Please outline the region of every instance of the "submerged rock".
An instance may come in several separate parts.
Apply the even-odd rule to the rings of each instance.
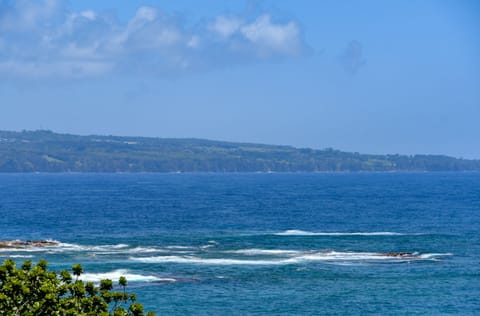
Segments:
[[[27,249],[25,248],[39,247],[58,246],[60,242],[49,240],[2,240],[4,241],[0,241],[0,248]]]
[[[414,252],[386,252],[381,254],[391,257],[410,257],[414,256]]]

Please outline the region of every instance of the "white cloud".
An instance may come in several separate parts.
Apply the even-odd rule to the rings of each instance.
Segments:
[[[81,16],[90,20],[95,20],[97,15],[96,14],[94,11],[88,10],[86,11],[84,11],[80,12],[80,16]]]
[[[222,16],[217,16],[211,24],[210,22],[209,29],[212,31],[216,33],[222,37],[227,38],[229,37],[240,29],[240,27],[243,23],[241,19]]]
[[[293,55],[299,52],[300,46],[299,30],[296,24],[292,22],[289,22],[285,24],[273,24],[269,15],[262,15],[256,19],[253,23],[245,25],[241,29],[242,34],[251,42],[261,48],[263,53],[270,54],[281,53]]]
[[[201,23],[186,24],[154,7],[141,6],[129,21],[122,23],[114,16],[91,10],[76,12],[67,11],[65,3],[61,0],[43,0],[35,2],[20,0],[4,3],[0,15],[0,79],[8,77],[31,78],[59,77],[66,78],[80,78],[124,71],[162,75],[168,72],[182,72],[219,67],[236,63],[252,62],[269,58],[288,57],[299,55],[305,46],[298,26],[293,20],[282,23],[274,23],[270,15],[266,14],[249,21],[241,17],[233,16],[219,16]]]
[[[134,17],[131,22],[136,23],[146,22],[150,22],[155,20],[158,14],[158,13],[157,9],[151,7],[143,6],[137,10],[137,11]]]

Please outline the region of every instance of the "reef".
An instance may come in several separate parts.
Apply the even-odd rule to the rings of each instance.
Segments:
[[[50,240],[2,240],[4,241],[0,241],[0,248],[15,249],[24,249],[36,247],[44,247],[55,246],[59,245],[59,242]]]

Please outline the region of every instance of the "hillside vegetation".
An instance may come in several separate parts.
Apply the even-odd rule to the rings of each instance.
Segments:
[[[437,155],[374,155],[344,152],[332,149],[316,150],[308,148],[214,141],[197,139],[178,139],[106,136],[82,136],[54,133],[50,131],[28,131],[18,132],[0,131],[0,172],[271,172],[280,172],[393,171],[480,171],[480,160],[469,160]]]

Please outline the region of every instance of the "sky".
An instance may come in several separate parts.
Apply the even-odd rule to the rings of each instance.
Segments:
[[[188,0],[163,1],[145,0],[114,1],[74,0],[0,0],[0,130],[28,130],[47,129],[60,133],[166,137],[189,137],[231,141],[288,145],[321,149],[328,147],[352,152],[387,154],[443,154],[459,157],[480,159],[480,2],[473,0],[391,0],[281,0]]]

